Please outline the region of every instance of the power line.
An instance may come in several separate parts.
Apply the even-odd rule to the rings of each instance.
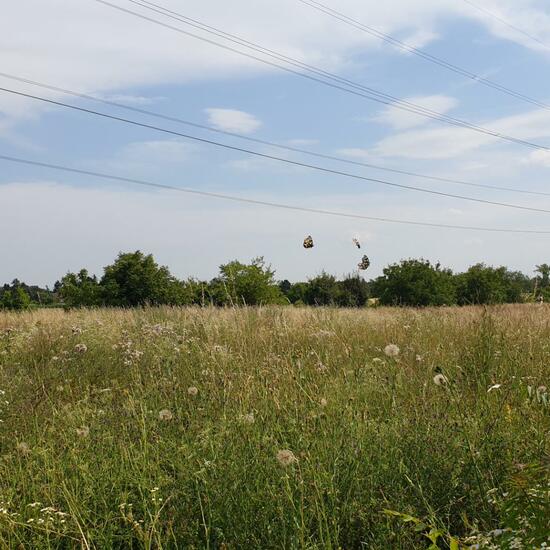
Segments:
[[[354,174],[281,157],[215,141],[153,125],[69,104],[62,102],[6,88],[0,87],[1,91],[78,111],[143,128],[149,129],[218,147],[288,164],[321,172],[345,177],[360,181],[365,181],[392,187],[457,199],[490,205],[544,213],[550,213],[550,210],[482,199],[412,186]]]
[[[137,179],[124,177],[106,173],[80,169],[5,155],[0,155],[0,160],[71,173],[89,176],[143,186],[174,191],[237,202],[271,207],[295,211],[347,218],[426,227],[502,233],[533,234],[550,235],[550,231],[542,230],[494,228],[445,224],[379,217],[335,211],[277,203],[199,190],[163,184]]]
[[[346,15],[345,14],[315,0],[296,0],[299,2],[334,18],[346,24],[378,38],[407,52],[411,53],[439,66],[461,75],[486,86],[521,100],[545,109],[550,111],[550,105],[488,79],[452,63],[440,57],[435,56],[421,49],[406,43],[392,36],[380,31]]]
[[[486,14],[508,27],[517,32],[536,42],[540,45],[544,47],[545,49],[550,50],[550,46],[535,36],[518,27],[491,11],[468,0],[463,0],[465,3],[481,12]]]
[[[531,195],[544,196],[550,196],[550,193],[503,186],[498,186],[424,174],[412,171],[391,168],[369,163],[362,162],[292,146],[261,139],[228,131],[149,110],[128,105],[99,97],[36,81],[6,73],[0,72],[0,76],[8,79],[84,99],[169,121],[220,134],[279,149],[352,165],[435,181],[485,189],[512,192]]]
[[[503,140],[533,148],[550,151],[550,147],[504,134],[497,131],[476,125],[460,119],[443,114],[363,85],[354,82],[336,75],[326,76],[333,74],[298,61],[284,61],[319,76],[313,76],[239,50],[204,37],[189,32],[177,27],[128,9],[120,7],[105,0],[93,0],[97,2],[187,36],[268,65],[284,71],[333,88],[386,105],[427,118],[454,126],[467,129]],[[261,54],[273,57],[277,57],[268,53],[267,49],[260,46],[250,46],[242,39],[238,42],[222,31],[211,32],[203,24],[202,31],[212,34],[222,33],[226,34],[222,38],[229,41],[236,42],[240,45],[256,51],[263,50]],[[178,17],[160,11],[144,5],[140,4],[144,8],[155,11],[165,16],[195,27],[198,24],[192,24]],[[278,53],[277,58],[293,59]],[[340,83],[330,82],[323,79],[327,78]],[[135,0],[130,0],[136,4]]]

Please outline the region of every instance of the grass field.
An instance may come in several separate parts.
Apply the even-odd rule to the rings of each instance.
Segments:
[[[550,531],[550,491],[548,472],[550,445],[550,407],[547,390],[550,369],[550,307],[524,306],[427,310],[368,309],[353,310],[275,308],[230,310],[192,309],[101,310],[65,312],[57,310],[0,315],[0,548],[260,548],[395,549],[428,548],[434,538],[439,548],[464,547],[476,540],[484,548],[541,548]],[[415,517],[396,516],[385,509]]]

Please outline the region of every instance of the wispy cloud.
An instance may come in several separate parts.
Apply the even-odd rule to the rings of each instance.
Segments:
[[[426,124],[429,122],[427,118],[409,112],[394,106],[388,106],[377,116],[372,119],[378,122],[388,125],[397,130],[402,130]],[[444,114],[455,108],[458,104],[458,99],[443,95],[431,95],[427,96],[410,97],[405,99],[407,101],[436,112]]]
[[[231,109],[213,108],[204,109],[207,114],[209,123],[222,130],[246,134],[254,133],[262,124],[262,122],[252,114],[242,111]]]
[[[416,159],[444,159],[460,156],[485,146],[505,143],[492,136],[476,132],[465,128],[453,127],[431,127],[424,129],[412,130],[392,135],[379,141],[371,150],[374,155],[386,157],[398,157]],[[550,137],[550,111],[539,109],[517,115],[480,122],[479,125],[503,134],[510,135],[523,140],[535,140]]]

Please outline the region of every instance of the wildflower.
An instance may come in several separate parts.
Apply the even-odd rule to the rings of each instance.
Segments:
[[[17,451],[22,454],[25,455],[29,454],[30,453],[30,449],[29,445],[25,442],[21,441],[16,446]]]
[[[397,345],[393,344],[389,344],[384,348],[384,352],[386,356],[394,358],[398,356],[400,352],[400,348]]]
[[[77,435],[84,438],[88,437],[90,430],[88,426],[83,426],[81,427],[76,429]]]
[[[188,395],[192,396],[196,396],[198,394],[198,390],[196,387],[192,386],[190,387],[188,387],[187,391]]]
[[[246,414],[241,416],[241,420],[245,423],[249,424],[253,424],[255,421],[254,413],[248,413]]]
[[[87,348],[88,349],[86,345],[82,343],[78,343],[74,348],[77,353],[83,353],[87,352]]]
[[[159,420],[166,421],[172,420],[173,419],[173,415],[171,411],[167,409],[164,409],[159,412]]]
[[[90,434],[90,428],[87,427],[89,426],[83,426],[81,427],[76,429],[76,434],[80,437],[88,437]]]
[[[491,391],[499,389],[501,386],[501,384],[495,384],[488,388],[487,393],[491,392]]]
[[[447,378],[442,374],[436,374],[433,378],[434,383],[439,386],[443,386],[447,384],[448,382]]]
[[[322,362],[318,362],[317,364],[317,368],[318,372],[323,373],[327,371],[328,369]]]
[[[323,407],[326,407],[328,403],[327,399],[326,398],[322,398],[320,401],[320,405]]]
[[[280,464],[285,467],[289,466],[297,462],[297,458],[291,450],[286,449],[277,451],[277,459]]]

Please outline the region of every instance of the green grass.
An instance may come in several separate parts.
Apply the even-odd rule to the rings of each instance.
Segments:
[[[534,389],[550,383],[550,308],[526,306],[429,310],[350,310],[278,308],[225,310],[169,309],[74,311],[39,311],[22,314],[0,314],[0,391],[0,446],[0,548],[211,548],[393,549],[428,548],[429,542],[419,527],[418,532],[383,512],[384,508],[411,515],[463,540],[474,530],[505,528],[503,514],[486,492],[506,487],[522,464],[543,463],[549,451],[550,410],[545,400],[533,398]],[[297,460],[285,467],[277,461],[278,450],[291,450]],[[384,347],[392,342],[401,348],[397,358],[386,357]],[[440,371],[449,383],[436,386],[433,378]]]

